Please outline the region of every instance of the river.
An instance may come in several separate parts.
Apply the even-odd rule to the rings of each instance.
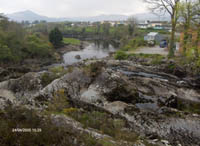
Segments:
[[[79,62],[84,60],[87,59],[97,58],[98,59],[108,57],[110,53],[112,53],[116,51],[118,49],[111,44],[106,42],[92,42],[82,50],[78,51],[72,51],[64,54],[63,58],[64,62],[64,64],[68,65],[72,65],[71,64]],[[78,59],[75,57],[78,55],[80,55],[80,58]]]

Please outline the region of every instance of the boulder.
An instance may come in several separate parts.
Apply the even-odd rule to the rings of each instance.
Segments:
[[[80,55],[76,55],[75,58],[79,60],[81,59],[81,56]]]

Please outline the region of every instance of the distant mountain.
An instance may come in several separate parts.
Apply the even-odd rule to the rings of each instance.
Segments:
[[[48,17],[39,15],[31,11],[27,10],[27,11],[18,12],[10,14],[5,15],[12,20],[20,22],[24,20],[25,22],[26,20],[31,22],[37,20],[45,20],[49,19]]]
[[[75,18],[72,18],[73,20],[78,21],[93,21],[91,22],[98,21],[119,21],[128,20],[126,19],[130,16],[124,15],[97,15],[99,16],[87,17],[81,17],[77,18],[79,17]]]
[[[32,22],[36,20],[44,20],[48,22],[53,22],[70,21],[92,21],[90,22],[99,21],[119,21],[126,20],[131,16],[123,15],[102,15],[90,17],[81,17],[63,18],[52,18],[40,15],[33,12],[29,10],[25,11],[19,12],[5,15],[11,20],[19,22],[23,21],[27,21]],[[160,17],[160,18],[157,16],[153,14],[149,13],[141,13],[143,14],[138,14],[132,15],[140,21],[147,20],[169,20],[169,18],[168,16]]]
[[[143,21],[147,20],[154,21],[159,21],[157,20],[164,21],[170,21],[170,17],[169,14],[165,13],[167,14],[161,16],[151,13],[139,13],[141,14],[136,14],[132,16],[138,19],[136,20]]]
[[[29,10],[26,11],[18,12],[10,14],[5,15],[12,20],[19,22],[24,21],[28,21],[32,22],[36,20],[45,20],[49,22],[53,22],[68,21],[103,21],[107,20],[114,21],[125,20],[129,17],[125,15],[102,15],[91,17],[81,17],[65,18],[52,18],[44,16],[42,16],[33,12]]]

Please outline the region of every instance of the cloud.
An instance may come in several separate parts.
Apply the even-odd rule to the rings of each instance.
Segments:
[[[38,13],[46,16],[55,17],[70,17],[89,16],[93,16],[101,14],[128,14],[128,15],[137,13],[141,13],[145,11],[146,11],[145,4],[141,1],[143,0],[8,0],[4,1],[4,0],[0,0],[1,1],[2,1],[0,7],[0,12],[5,13],[11,13],[13,12],[27,10],[31,10]]]

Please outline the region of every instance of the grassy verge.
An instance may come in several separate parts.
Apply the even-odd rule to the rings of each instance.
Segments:
[[[63,43],[66,44],[76,45],[80,45],[81,41],[77,39],[71,38],[63,38]]]

